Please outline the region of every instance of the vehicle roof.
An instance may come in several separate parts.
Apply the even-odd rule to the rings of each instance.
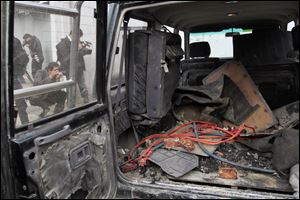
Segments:
[[[151,21],[159,20],[163,24],[183,30],[189,30],[192,32],[217,31],[232,27],[245,28],[258,28],[262,27],[284,25],[293,20],[297,19],[299,16],[299,1],[199,1],[195,2],[185,2],[159,6],[160,7],[153,7],[132,11],[131,15],[144,20]],[[229,14],[235,15],[237,16],[228,16]],[[135,4],[127,4],[131,6]]]

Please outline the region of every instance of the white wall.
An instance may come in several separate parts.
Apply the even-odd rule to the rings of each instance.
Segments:
[[[94,17],[94,8],[96,8],[96,2],[94,1],[85,1],[82,6],[81,12],[81,16],[80,27],[81,28],[83,32],[83,36],[81,40],[90,42],[94,45],[92,45],[93,50],[91,55],[89,55],[85,56],[85,60],[86,70],[85,74],[86,82],[89,88],[89,91],[92,91],[95,76],[96,56],[96,20]]]

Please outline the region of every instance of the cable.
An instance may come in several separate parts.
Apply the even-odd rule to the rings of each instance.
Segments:
[[[237,129],[230,130],[226,130],[217,126],[215,123],[200,121],[191,121],[180,125],[164,134],[153,134],[149,136],[144,138],[138,142],[128,154],[128,160],[124,163],[120,165],[125,164],[129,162],[138,162],[144,164],[151,155],[155,149],[154,147],[159,144],[164,142],[164,139],[169,138],[175,138],[193,141],[199,143],[207,144],[212,145],[216,145],[227,142],[241,139],[239,136],[242,131],[246,126],[244,125],[239,126]],[[146,142],[153,140],[150,146],[143,150],[141,154],[135,159],[131,158],[132,153],[140,146]],[[196,131],[200,131],[204,134],[199,137],[195,138],[195,134],[193,133],[195,128],[199,129]],[[208,139],[221,139],[218,141],[212,141]],[[223,133],[217,133],[212,131],[220,131]],[[197,128],[195,123],[198,123]]]
[[[207,144],[216,145],[222,143],[227,142],[236,138],[240,134],[242,126],[237,130],[231,131],[231,132],[218,127],[217,126],[216,124],[208,122],[198,121],[191,121],[189,122],[181,125],[172,130],[165,134],[153,134],[143,139],[137,144],[133,147],[133,149],[129,152],[128,159],[131,160],[131,156],[134,150],[147,141],[152,139],[161,138],[172,138],[176,137],[181,138],[185,137],[187,139],[192,140],[196,142],[201,142]],[[218,142],[214,142],[205,140],[201,140],[198,138],[194,138],[195,135],[192,133],[187,133],[183,131],[183,133],[172,134],[186,127],[195,122],[199,123],[201,128],[219,130],[229,135],[231,137],[227,137],[223,136],[227,139]],[[185,131],[192,132],[191,128]]]
[[[203,151],[209,156],[221,161],[232,165],[238,167],[255,171],[257,171],[265,173],[272,173],[272,174],[276,173],[276,171],[271,169],[266,169],[255,167],[249,166],[245,166],[235,162],[230,161],[221,157],[219,157],[214,154],[210,152],[199,142],[197,142],[197,143],[199,147]],[[196,137],[199,138],[198,132],[196,128],[195,122],[193,122],[193,129]]]

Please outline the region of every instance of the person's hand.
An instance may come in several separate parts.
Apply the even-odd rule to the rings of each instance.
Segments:
[[[56,70],[52,70],[51,72],[50,70],[49,77],[52,79],[57,79],[57,77],[59,73],[60,72]]]
[[[57,76],[56,74],[56,79],[60,79],[63,75],[63,73],[62,72],[58,72]]]
[[[34,55],[34,58],[33,59],[37,62],[39,63],[39,59],[38,55]]]

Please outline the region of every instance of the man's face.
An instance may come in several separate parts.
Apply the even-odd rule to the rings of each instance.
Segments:
[[[53,69],[48,71],[48,75],[52,77],[56,77],[59,73],[59,67],[53,67]]]
[[[32,42],[32,38],[29,37],[23,40],[25,41],[23,43],[25,44],[23,45],[30,46]]]

